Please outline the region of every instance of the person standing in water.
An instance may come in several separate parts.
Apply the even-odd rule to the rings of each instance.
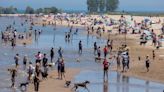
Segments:
[[[106,58],[108,51],[108,49],[106,45],[103,50],[104,50],[104,58]]]
[[[18,52],[14,58],[15,62],[16,69],[19,65],[19,60],[20,58]]]
[[[51,62],[52,64],[54,57],[54,48],[51,48],[50,54]]]
[[[104,76],[103,77],[105,81],[106,77],[108,80],[108,75],[109,63],[107,60],[108,59],[104,59],[103,65],[104,69]]]
[[[24,69],[25,71],[26,67],[28,60],[27,55],[25,55],[23,59],[23,62]]]
[[[82,41],[80,39],[79,44],[79,54],[82,54]]]
[[[98,54],[96,53],[97,51],[97,44],[98,43],[94,42],[94,55]]]
[[[59,47],[58,53],[60,58],[64,57],[63,56],[63,51],[61,47]]]

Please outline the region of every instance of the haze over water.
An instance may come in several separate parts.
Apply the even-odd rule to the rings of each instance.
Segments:
[[[64,10],[79,11],[87,11],[87,7],[86,2],[88,0],[0,0],[0,6],[6,7],[11,6],[17,7],[19,10],[23,10],[27,7],[25,6],[30,6],[34,8],[47,7],[55,6],[59,8]],[[119,9],[117,10],[122,11],[122,10],[129,11],[139,11],[144,12],[142,11],[151,12],[164,12],[164,0],[120,0]]]

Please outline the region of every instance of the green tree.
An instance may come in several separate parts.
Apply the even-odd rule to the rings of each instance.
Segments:
[[[29,6],[27,6],[25,12],[27,14],[34,14],[34,9]]]
[[[118,8],[119,0],[106,0],[106,11],[109,12],[114,11]]]
[[[45,11],[41,8],[38,9],[34,12],[38,14],[40,13],[43,13]]]
[[[87,0],[88,11],[91,13],[98,12],[98,3],[99,5],[98,0]]]
[[[105,0],[99,0],[99,10],[100,12],[104,12],[105,8]]]

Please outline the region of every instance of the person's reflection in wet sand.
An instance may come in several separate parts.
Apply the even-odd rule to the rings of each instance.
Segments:
[[[108,86],[108,80],[104,80],[103,85],[103,92],[108,92],[108,88],[109,84]]]
[[[122,88],[122,92],[129,92],[129,77],[125,76],[122,76],[122,81],[123,85]]]
[[[121,82],[120,84],[121,80],[120,82],[121,78],[121,74],[119,73],[117,73],[117,84],[118,82],[117,89],[116,88],[117,92],[120,92],[120,88]]]
[[[146,81],[145,84],[146,84],[146,88],[145,92],[149,92],[149,81]]]

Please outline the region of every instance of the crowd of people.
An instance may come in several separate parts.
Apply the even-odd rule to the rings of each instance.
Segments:
[[[59,80],[65,78],[65,63],[63,54],[64,52],[61,46],[57,51],[58,55],[58,58],[55,58],[54,53],[55,55],[54,48],[51,48],[50,53],[50,59],[47,58],[47,54],[46,53],[42,54],[43,53],[39,52],[34,56],[36,59],[35,64],[29,60],[28,61],[28,57],[26,54],[23,58],[23,65],[28,72],[28,79],[29,83],[32,79],[33,80],[35,91],[38,92],[39,88],[40,78],[40,74],[43,77],[47,75],[48,77],[48,72],[49,68],[55,66],[53,65],[57,65],[58,76]],[[115,61],[117,68],[118,72],[120,69],[123,73],[127,72],[130,68],[131,59],[130,56],[130,48],[129,50],[128,45],[125,41],[125,43],[119,45],[117,51],[113,51],[114,46],[115,44],[115,40],[112,40],[109,36],[106,43],[104,46],[98,46],[97,42],[93,42],[93,52],[95,60],[101,62],[103,65],[104,76],[104,80],[109,78],[108,77],[108,73],[110,65],[112,66],[113,61]],[[134,27],[130,26],[128,26],[127,22],[124,16],[122,14],[120,18],[117,22],[111,19],[110,18],[110,22],[108,21],[108,17],[100,16],[100,18],[110,23],[107,25],[118,25],[118,29],[115,33],[120,35],[135,34],[140,34],[141,38],[140,43],[140,45],[145,44],[146,44],[148,40],[151,40],[154,47],[158,48],[162,46],[160,41],[162,41],[159,39],[163,39],[162,34],[158,36],[157,35],[154,31],[155,30],[148,28],[153,24],[149,22],[151,21],[143,21],[140,23],[136,23],[136,22],[131,15],[131,20],[134,21]],[[77,34],[79,29],[77,27],[75,33],[72,33],[73,27],[73,26],[70,27],[70,25],[78,24],[82,25],[86,25],[85,26],[87,33],[87,35],[92,35],[96,34],[97,38],[102,38],[104,33],[111,35],[110,34],[111,30],[107,30],[106,31],[105,26],[101,26],[97,27],[97,25],[101,25],[104,22],[98,19],[86,16],[89,23],[88,22],[82,20],[86,17],[81,15],[77,15],[73,17],[77,20],[69,20],[68,18],[61,16],[55,16],[54,20],[52,21],[52,25],[55,19],[55,23],[56,25],[56,21],[60,21],[61,25],[65,20],[68,24],[68,28],[69,26],[70,28],[69,32],[65,32],[65,41],[68,42],[73,38],[73,34],[75,35]],[[14,87],[15,83],[16,72],[19,67],[20,57],[18,53],[14,58],[15,62],[15,67],[16,67],[13,71],[12,69],[11,75],[12,87]],[[81,55],[83,54],[83,41],[79,39],[78,48],[78,54]],[[145,61],[145,67],[147,72],[149,72],[150,62],[149,55],[144,55],[146,56]],[[154,49],[153,52],[153,60],[155,59],[156,55]],[[144,30],[146,30],[151,33],[150,34],[149,36]],[[164,27],[163,26],[161,29],[162,33],[164,29]],[[134,28],[138,28],[139,26],[139,30],[138,31]],[[14,30],[13,35],[17,34]],[[141,59],[139,56],[138,58],[139,62]],[[37,34],[37,31],[35,31],[35,34]],[[39,34],[41,34],[41,31],[39,31]],[[28,67],[27,66],[26,68],[27,64],[29,64]],[[50,21],[49,24],[51,24]],[[46,24],[43,25],[46,26]],[[53,61],[56,60],[56,62]],[[33,79],[30,78],[32,77]],[[126,37],[125,40],[126,41]]]

